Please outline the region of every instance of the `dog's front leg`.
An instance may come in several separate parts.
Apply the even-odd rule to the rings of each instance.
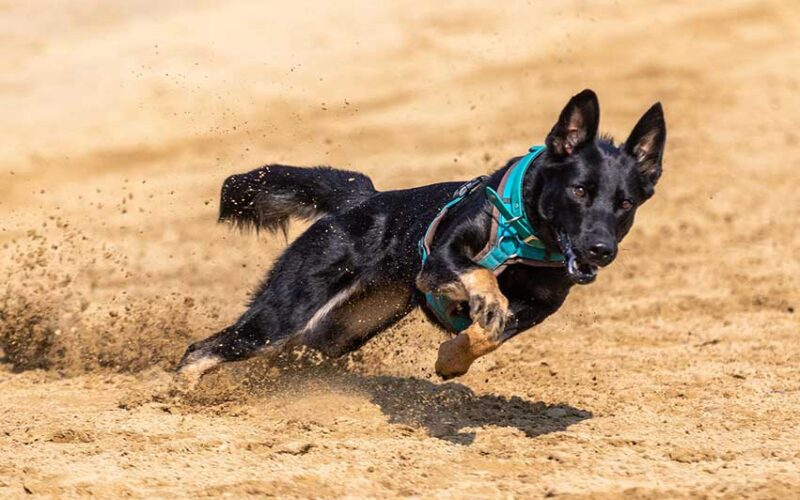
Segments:
[[[435,370],[444,380],[465,374],[476,359],[497,349],[502,342],[502,332],[504,331],[508,314],[508,300],[501,292],[496,278],[492,272],[484,268],[471,267],[455,275],[457,279],[440,286],[430,286],[423,272],[417,282],[421,289],[429,288],[446,295],[452,300],[463,300],[468,301],[472,325],[452,339],[440,344]]]
[[[466,298],[469,304],[470,316],[474,323],[479,326],[485,337],[490,338],[498,338],[505,327],[508,311],[508,300],[501,292],[495,275],[486,268],[474,268],[463,272],[459,276],[459,280],[464,286]],[[477,331],[473,336],[477,338]]]
[[[486,338],[485,331],[476,322],[452,339],[440,345],[436,368],[439,375],[446,379],[461,375],[467,372],[472,363],[479,357],[495,350],[501,345],[523,331],[533,327],[543,321],[560,307],[566,295],[555,295],[548,301],[542,301],[531,299],[517,299],[509,305],[504,329],[491,337]]]
[[[449,340],[442,343],[439,347],[437,360],[435,366],[436,373],[445,380],[466,374],[472,363],[480,357],[497,349],[502,343],[498,336],[489,332],[477,323],[473,323],[468,328]]]

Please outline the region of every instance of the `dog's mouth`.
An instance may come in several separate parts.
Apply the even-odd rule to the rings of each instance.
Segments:
[[[567,234],[563,230],[558,233],[559,244],[566,261],[566,270],[569,277],[573,283],[583,285],[591,283],[595,280],[597,276],[598,266],[589,263],[579,259],[575,252],[571,242]]]

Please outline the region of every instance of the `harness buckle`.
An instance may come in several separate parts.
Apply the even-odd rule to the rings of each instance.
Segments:
[[[539,241],[539,239],[535,236],[532,234],[522,240],[527,244],[529,244],[534,241]]]
[[[462,198],[470,194],[488,178],[488,175],[482,175],[475,178],[460,186],[453,194],[453,198]]]

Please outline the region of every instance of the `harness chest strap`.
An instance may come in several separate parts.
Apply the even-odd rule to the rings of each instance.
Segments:
[[[547,252],[543,244],[538,238],[525,213],[522,194],[522,186],[525,173],[535,158],[541,154],[545,148],[541,146],[530,147],[529,153],[508,169],[501,180],[497,191],[488,186],[485,188],[487,199],[493,204],[490,237],[484,248],[473,258],[474,262],[498,275],[510,264],[518,263],[536,266],[564,266],[564,257],[560,254]],[[457,332],[464,330],[471,324],[471,320],[461,309],[461,304],[450,300],[445,296],[428,292],[425,297],[429,308],[444,325]],[[423,266],[430,253],[430,247],[437,228],[450,209],[471,193],[487,179],[485,175],[465,184],[454,194],[454,198],[444,206],[430,224],[424,236],[418,243]]]
[[[526,215],[523,194],[523,182],[528,169],[536,158],[546,149],[542,146],[533,146],[526,155],[506,171],[496,191],[490,187],[486,187],[487,198],[492,205],[492,225],[489,239],[484,247],[473,259],[477,264],[493,271],[498,276],[508,265],[516,263],[541,267],[564,266],[564,258],[562,254],[548,252],[536,234]]]

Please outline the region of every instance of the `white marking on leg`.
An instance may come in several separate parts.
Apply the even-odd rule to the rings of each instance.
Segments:
[[[344,302],[358,290],[362,286],[358,281],[356,283],[334,295],[331,299],[320,308],[314,314],[300,331],[301,333],[309,331],[315,328],[321,320],[322,320],[335,308]]]
[[[178,373],[179,376],[184,382],[189,390],[195,387],[205,372],[213,368],[222,362],[221,358],[217,356],[206,356],[192,361],[180,369]]]

